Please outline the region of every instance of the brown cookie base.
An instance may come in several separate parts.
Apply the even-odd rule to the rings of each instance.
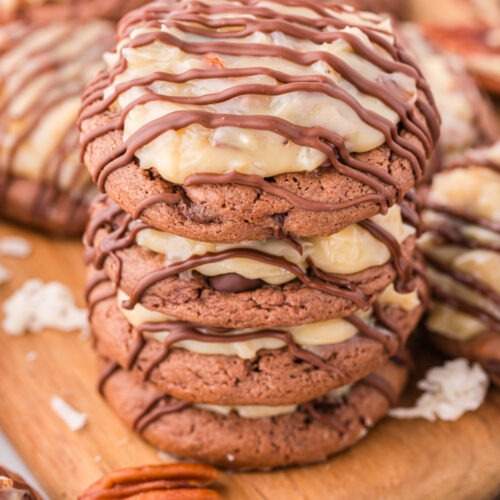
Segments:
[[[153,384],[141,384],[128,372],[121,370],[115,371],[103,385],[104,396],[123,421],[129,426],[140,430],[144,438],[156,447],[172,454],[213,464],[227,468],[242,469],[266,469],[321,461],[332,455],[353,445],[367,434],[368,429],[385,415],[391,404],[384,388],[398,397],[407,381],[407,367],[398,364],[390,363],[376,372],[376,384],[368,380],[357,383],[338,405],[322,409],[316,404],[311,404],[313,412],[301,407],[293,413],[269,418],[245,419],[234,413],[227,416],[194,407],[185,407],[168,414],[150,418],[162,406],[163,402],[153,406],[152,410],[146,411],[151,404],[163,396]],[[166,396],[164,403],[170,405],[183,404]]]
[[[487,331],[467,341],[463,341],[455,340],[433,332],[428,332],[429,337],[434,345],[447,356],[456,357],[463,357],[480,364],[488,373],[492,381],[496,386],[500,387],[500,332],[496,331]]]
[[[350,207],[332,211],[314,211],[306,210],[278,196],[269,194],[258,188],[234,184],[204,184],[195,186],[175,185],[163,179],[153,171],[142,170],[135,161],[108,174],[104,187],[109,196],[125,211],[159,229],[197,240],[215,242],[234,242],[266,239],[285,233],[301,236],[327,236],[352,224],[373,216],[380,212],[380,205],[376,202],[360,202]],[[309,173],[290,173],[271,178],[274,187],[283,188],[294,194],[317,202],[334,203],[359,200],[363,196],[376,194],[372,188],[337,172],[331,167],[317,169]],[[366,153],[354,155],[358,159],[375,165],[385,172],[390,174],[401,187],[402,193],[406,193],[414,186],[415,178],[409,161],[396,156],[386,144]],[[116,130],[92,140],[85,149],[85,163],[92,175],[97,176],[99,165],[114,150],[122,145],[122,132]],[[82,121],[82,139],[97,128],[104,126],[117,117],[113,112],[107,112]],[[162,201],[150,204],[143,210],[138,210],[149,197],[175,193],[179,196],[179,200],[169,204]],[[420,146],[419,139],[405,132],[404,138]],[[395,187],[386,187],[395,196]]]
[[[389,358],[407,338],[416,325],[423,311],[423,306],[409,312],[393,307],[384,308],[386,314],[399,329],[397,335],[393,336],[390,351],[380,342],[358,335],[344,342],[322,347],[316,350],[322,364],[317,365],[297,358],[288,348],[259,351],[254,359],[243,359],[237,356],[215,355],[205,355],[173,347],[160,363],[154,363],[164,351],[162,342],[148,340],[141,346],[141,336],[133,329],[117,306],[117,299],[109,282],[104,282],[95,288],[90,297],[91,302],[100,297],[109,297],[96,302],[90,313],[91,328],[97,341],[97,349],[103,355],[117,362],[124,368],[130,369],[140,381],[147,378],[163,391],[184,400],[202,402],[208,404],[241,405],[255,404],[266,405],[296,404],[316,398],[329,391],[362,378],[386,363]]]
[[[51,186],[42,184],[33,180],[17,177],[9,179],[8,189],[1,191],[0,216],[36,229],[62,236],[78,236],[82,234],[88,219],[88,206],[92,197],[90,192],[86,194],[86,199],[76,198],[69,193],[58,192]]]
[[[194,272],[191,279],[181,279],[177,274],[150,285],[139,298],[144,307],[187,321],[232,328],[258,328],[278,325],[282,326],[316,322],[338,317],[345,317],[360,308],[350,297],[341,297],[306,286],[297,279],[283,285],[275,286],[265,284],[253,290],[236,293],[227,293],[214,289],[204,275]],[[93,242],[85,241],[88,262],[103,268],[108,277],[126,293],[131,296],[141,280],[152,273],[165,269],[165,256],[147,250],[134,243],[121,250],[109,252],[114,243],[105,242],[103,252],[100,245],[114,228],[104,227],[97,231]],[[392,260],[381,266],[373,267],[345,277],[366,296],[366,303],[372,303],[396,277],[396,270]],[[402,244],[402,253],[408,261],[414,260],[415,250],[415,236],[410,236]],[[103,207],[100,202],[93,205],[92,225],[98,207]]]

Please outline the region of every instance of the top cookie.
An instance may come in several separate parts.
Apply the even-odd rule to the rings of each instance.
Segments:
[[[86,164],[101,189],[106,191],[123,209],[159,229],[206,241],[234,241],[263,239],[287,232],[300,236],[327,235],[385,210],[403,196],[421,177],[438,135],[439,119],[426,82],[396,40],[390,19],[327,2],[275,0],[269,2],[240,0],[197,2],[157,2],[127,15],[118,26],[118,49],[107,58],[109,68],[87,88],[80,117],[82,148]]]

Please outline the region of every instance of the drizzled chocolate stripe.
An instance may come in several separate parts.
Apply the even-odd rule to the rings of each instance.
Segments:
[[[433,297],[438,301],[443,303],[453,308],[463,312],[477,319],[493,330],[500,332],[500,321],[498,318],[479,307],[475,306],[455,297],[441,289],[440,287],[433,285],[432,290]]]
[[[472,275],[459,270],[450,265],[448,265],[431,256],[430,254],[426,254],[425,257],[428,263],[431,267],[444,274],[448,275],[458,282],[469,287],[478,292],[497,305],[500,306],[500,295],[493,289],[485,283]]]
[[[142,103],[157,100],[198,104],[221,102],[241,95],[254,94],[277,95],[295,91],[320,92],[345,103],[365,122],[382,133],[392,151],[410,162],[416,178],[420,178],[426,161],[437,138],[439,120],[435,109],[419,96],[416,105],[424,116],[424,120],[418,119],[413,108],[389,81],[371,82],[333,54],[320,50],[303,52],[286,47],[251,43],[234,43],[230,41],[257,32],[270,33],[278,31],[319,45],[326,41],[343,39],[363,58],[387,73],[400,72],[416,80],[418,88],[431,104],[432,98],[425,80],[397,43],[390,43],[376,26],[357,26],[369,39],[384,50],[391,58],[384,57],[350,32],[328,31],[332,27],[339,31],[349,25],[336,14],[344,10],[334,7],[326,9],[305,0],[278,3],[308,8],[316,13],[319,18],[312,19],[290,14],[280,14],[270,7],[259,7],[259,1],[244,1],[207,6],[201,2],[168,4],[162,3],[153,4],[126,16],[119,28],[121,39],[125,38],[138,26],[157,29],[161,26],[174,27],[179,33],[195,33],[217,41],[189,42],[164,31],[142,33],[129,40],[121,47],[117,63],[91,84],[84,96],[81,121],[103,113],[125,90],[137,86],[147,89],[147,93],[128,105],[113,122],[88,132],[82,139],[82,154],[92,140],[114,129],[121,130],[126,116],[133,107]],[[328,158],[329,164],[341,173],[371,187],[375,193],[365,200],[379,203],[383,212],[396,201],[389,187],[394,187],[400,201],[403,193],[392,177],[381,169],[351,155],[341,137],[331,131],[317,127],[301,127],[273,116],[215,115],[203,111],[187,110],[171,113],[145,125],[101,161],[95,172],[95,179],[102,190],[110,173],[129,164],[139,149],[165,132],[196,124],[209,128],[230,126],[272,131],[295,143],[322,151]],[[128,82],[119,83],[104,100],[104,89],[112,84],[115,78],[126,70],[127,66],[122,50],[143,47],[157,41],[177,48],[187,53],[200,55],[215,54],[282,58],[305,67],[320,61],[325,62],[360,91],[382,101],[398,115],[403,128],[418,138],[422,146],[414,145],[391,123],[383,117],[363,108],[354,98],[324,75],[292,76],[265,68],[215,68],[190,70],[181,74],[157,73]],[[239,85],[219,93],[196,97],[163,96],[156,93],[149,86],[157,80],[182,83],[201,78],[233,78],[251,74],[269,75],[283,85],[276,86]],[[298,203],[310,210],[339,210],[343,205],[316,202],[302,198]],[[192,177],[189,182],[220,183],[233,183],[234,177]],[[256,187],[256,180],[250,176],[241,176],[239,183]],[[274,190],[274,194],[290,200],[294,193]],[[138,213],[160,200],[156,198],[143,203]],[[267,190],[273,186],[264,181],[258,188]],[[236,18],[221,17],[233,13],[245,14]],[[211,14],[223,15],[216,19],[206,18]]]

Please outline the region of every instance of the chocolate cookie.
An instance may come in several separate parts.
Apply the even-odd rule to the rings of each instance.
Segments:
[[[133,372],[138,380],[149,380],[166,392],[185,400],[221,404],[293,404],[315,398],[330,390],[360,379],[384,364],[388,358],[401,348],[418,321],[424,308],[414,296],[408,304],[396,304],[379,300],[372,313],[364,317],[354,316],[353,324],[339,324],[339,320],[326,324],[314,324],[289,328],[277,327],[265,330],[240,330],[214,329],[206,326],[166,320],[154,312],[152,317],[143,316],[134,327],[120,310],[116,292],[108,280],[99,281],[99,274],[92,279],[96,284],[89,296],[91,325],[99,352]]]
[[[321,321],[350,314],[359,308],[366,309],[389,284],[395,282],[397,291],[404,293],[413,291],[415,283],[414,257],[415,241],[412,227],[402,224],[400,214],[397,223],[388,225],[379,215],[376,221],[361,222],[364,235],[370,235],[368,240],[351,241],[346,234],[343,242],[353,247],[338,262],[335,272],[320,269],[334,265],[336,256],[344,248],[338,239],[340,232],[326,240],[309,240],[265,241],[256,249],[251,241],[235,247],[216,247],[214,251],[207,250],[203,243],[175,238],[171,256],[145,248],[137,243],[144,232],[151,231],[147,224],[132,220],[117,207],[103,198],[94,204],[92,219],[88,227],[85,239],[87,262],[100,269],[129,296],[128,307],[132,307],[139,302],[150,309],[189,321],[215,326],[235,328],[248,328],[298,324]],[[353,273],[346,274],[347,266],[355,265],[355,259],[373,258],[381,249],[384,253],[382,259]],[[169,234],[156,232],[151,234],[149,247],[159,250],[163,240],[169,241]],[[269,266],[260,274],[240,276],[256,264]],[[232,267],[226,271],[230,259],[240,259],[241,263],[236,277]],[[195,253],[188,258],[180,252],[185,245],[192,245]],[[220,268],[206,270],[206,264],[222,263]],[[270,281],[247,279],[262,276]],[[327,249],[325,253],[314,250],[320,248]],[[311,251],[311,258],[305,258],[307,253]],[[401,244],[397,241],[396,236],[403,240]]]
[[[325,236],[381,212],[401,199],[422,175],[439,133],[439,120],[427,83],[402,49],[384,18],[331,4],[313,9],[308,2],[295,4],[283,15],[284,5],[278,1],[264,3],[275,18],[262,17],[259,2],[251,5],[237,1],[206,6],[186,0],[177,3],[161,2],[127,15],[118,26],[119,48],[109,59],[109,69],[90,84],[84,96],[80,118],[82,151],[87,166],[97,184],[128,213],[159,229],[202,241],[229,242],[260,240],[285,234],[300,236]],[[131,32],[142,27],[147,10],[148,33],[131,38]],[[155,57],[170,62],[158,73]],[[311,18],[302,17],[299,7],[310,10]],[[157,27],[175,25],[175,33]],[[189,22],[184,19],[184,10],[189,9]],[[160,52],[152,52],[152,45],[160,47]]]
[[[492,374],[492,379],[498,383],[499,377],[498,371],[500,356],[500,192],[500,143],[492,148],[470,152],[458,163],[454,164],[434,177],[432,185],[421,192],[424,204],[423,220],[427,231],[419,243],[428,264],[428,277],[432,286],[433,304],[426,323],[434,343],[448,355],[460,355],[480,362]]]
[[[141,433],[143,437],[155,446],[170,453],[211,463],[227,468],[244,469],[266,469],[297,464],[317,462],[351,446],[364,437],[372,426],[385,415],[390,406],[396,402],[406,382],[408,369],[403,365],[391,362],[351,387],[336,394],[329,395],[296,407],[262,407],[226,409],[213,407],[201,407],[177,400],[159,391],[154,385],[138,383],[132,375],[111,365],[102,366],[101,385],[104,396],[126,424]],[[260,414],[267,414],[267,417],[255,418]]]
[[[18,22],[0,26],[0,75],[1,83],[0,110],[0,214],[13,220],[52,232],[70,235],[82,233],[87,217],[86,212],[91,198],[95,197],[95,190],[87,173],[78,158],[78,133],[75,124],[81,93],[85,84],[101,67],[101,55],[112,43],[112,26],[108,22],[95,20],[86,22],[69,21],[46,24]]]

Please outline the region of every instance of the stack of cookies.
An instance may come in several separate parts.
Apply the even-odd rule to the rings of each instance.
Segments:
[[[426,232],[419,242],[428,263],[428,275],[432,286],[433,304],[425,324],[435,345],[448,355],[467,358],[480,363],[489,373],[493,382],[500,386],[500,154],[500,142],[489,148],[470,151],[434,177],[432,185],[421,190],[424,208],[423,216]]]
[[[422,174],[438,137],[439,118],[425,80],[396,40],[389,19],[327,2],[296,0],[158,1],[127,15],[118,26],[116,50],[107,56],[108,68],[86,90],[80,115],[81,141],[85,163],[103,194],[94,204],[85,239],[88,274],[87,295],[91,322],[101,366],[100,390],[123,420],[157,447],[171,453],[236,468],[267,468],[321,460],[359,440],[398,398],[408,375],[402,348],[421,314],[426,295],[416,252],[416,216],[409,193]]]

